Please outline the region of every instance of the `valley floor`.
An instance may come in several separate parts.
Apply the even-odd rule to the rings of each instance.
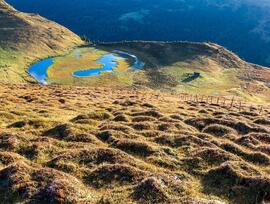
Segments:
[[[231,107],[203,102],[183,101],[179,95],[132,88],[103,88],[62,86],[18,85],[0,84],[0,191],[1,203],[161,203],[248,203],[252,204],[270,200],[270,108],[245,108]]]

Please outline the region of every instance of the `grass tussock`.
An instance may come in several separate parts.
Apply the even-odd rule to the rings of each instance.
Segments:
[[[145,142],[139,142],[132,140],[120,140],[112,144],[113,146],[114,147],[115,147],[133,155],[138,156],[146,157],[151,155],[152,154],[157,151],[156,149],[147,143]]]
[[[134,199],[142,202],[161,203],[163,203],[169,200],[169,195],[168,197],[167,193],[164,188],[166,188],[162,180],[159,180],[153,177],[151,177],[146,179],[141,182],[135,187],[133,195]]]
[[[179,105],[179,98],[175,95],[146,90],[129,88],[121,89],[113,88],[12,85],[2,84],[0,91],[2,103],[0,109],[0,193],[3,203],[162,203],[252,203],[269,202],[269,182],[270,162],[269,111],[259,114],[259,110],[252,110],[256,115],[246,110],[241,113],[205,103],[189,103],[183,102]],[[16,91],[12,95],[7,92],[11,88]]]
[[[251,203],[262,202],[270,199],[269,194],[270,179],[261,175],[259,171],[248,165],[244,163],[238,162],[225,162],[218,167],[208,171],[203,180],[206,186],[206,191],[211,192],[217,194],[222,194],[230,198],[237,197],[236,201],[241,198],[245,200],[246,203]],[[223,186],[222,190],[217,187]]]
[[[128,165],[124,165],[116,164],[112,165],[108,164],[109,165],[104,165],[99,167],[91,172],[87,177],[86,179],[88,183],[94,187],[99,188],[105,187],[106,188],[111,188],[109,187],[119,184],[117,185],[122,185],[126,183],[132,183],[137,182],[147,175],[147,172],[145,172],[134,167],[132,167]]]
[[[214,125],[210,125],[203,129],[202,132],[210,134],[218,137],[222,137],[229,134],[236,134],[236,131],[234,129],[224,126],[216,124],[212,124]]]
[[[83,199],[86,203],[91,201],[91,194],[84,186],[80,181],[73,177],[64,173],[52,169],[42,168],[37,166],[33,167],[23,162],[18,162],[8,166],[0,171],[0,177],[2,181],[0,185],[2,201],[5,203],[10,203],[17,202],[20,200],[25,200],[31,203],[66,203],[79,202]]]

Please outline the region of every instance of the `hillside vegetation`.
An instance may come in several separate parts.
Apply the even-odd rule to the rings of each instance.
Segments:
[[[245,62],[233,53],[218,45],[209,43],[171,42],[125,42],[78,46],[83,44],[79,37],[61,26],[34,14],[27,14],[19,12],[4,2],[0,0],[0,203],[45,204],[50,203],[107,204],[146,203],[221,204],[225,203],[246,204],[270,202],[270,100],[270,69]],[[134,70],[128,68],[136,58],[119,59],[115,73],[105,72],[94,78],[88,77],[81,79],[70,74],[81,69],[90,69],[103,65],[95,61],[103,55],[114,51],[119,50],[134,54],[145,63],[144,69]],[[49,56],[58,56],[46,72],[51,83],[48,87],[39,85],[27,74],[27,68],[30,63]],[[79,46],[75,51],[70,49]],[[247,99],[249,103],[244,102],[243,98]]]
[[[161,90],[165,90],[195,94],[218,95],[234,95],[255,102],[270,103],[270,69],[268,68],[248,63],[239,58],[238,56],[221,46],[211,43],[174,42],[160,42],[135,41],[131,42],[106,43],[98,45],[101,49],[107,49],[111,50],[118,49],[134,54],[146,64],[145,69],[134,76],[134,84]],[[189,77],[199,72],[200,76],[196,78]]]
[[[69,52],[74,47],[82,44],[81,39],[70,31],[59,25],[34,14],[27,14],[17,11],[2,0],[0,3],[0,81],[16,83],[19,82],[34,82],[34,79],[27,74],[27,69],[30,64],[40,59],[50,56],[62,56],[56,59],[56,63],[47,72],[49,82],[57,84],[101,86],[137,86],[161,90],[185,93],[211,95],[236,96],[242,99],[258,103],[270,103],[270,69],[245,62],[236,55],[223,47],[212,43],[170,42],[149,42],[141,41],[127,42],[92,44],[82,48],[89,51],[98,49],[102,53],[112,52],[115,50],[125,51],[138,57],[145,65],[143,70],[132,71],[128,70],[120,74],[109,73],[105,72],[96,77],[75,77],[72,73],[75,71],[86,68],[95,68],[102,65],[96,64],[97,56],[86,52],[85,57],[81,65],[76,65],[76,55],[74,59],[74,52]],[[120,63],[118,70],[125,70],[129,65],[126,63]],[[133,62],[129,61],[131,66]]]
[[[13,85],[1,84],[0,89],[0,191],[1,203],[182,203],[219,204],[223,203],[252,204],[270,201],[270,109],[266,107],[243,107],[239,109],[238,105],[197,100],[184,100],[180,95],[142,89],[126,88],[100,88],[65,86]]]
[[[54,55],[64,54],[72,48],[83,43],[81,39],[76,35],[67,29],[58,24],[41,17],[41,16],[34,14],[28,14],[17,11],[3,0],[0,0],[0,81],[22,82],[29,81],[33,81],[33,79],[27,74],[26,69],[34,61]]]

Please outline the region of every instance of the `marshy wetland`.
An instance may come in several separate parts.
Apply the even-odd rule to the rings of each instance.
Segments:
[[[77,48],[67,55],[49,58],[41,60],[31,65],[28,69],[29,74],[36,79],[39,83],[43,84],[58,83],[65,84],[74,83],[74,81],[83,81],[96,80],[92,77],[99,77],[101,78],[105,75],[111,75],[117,77],[124,74],[132,76],[132,72],[139,69],[143,69],[144,63],[139,60],[136,56],[123,51],[115,50],[111,52],[101,50],[94,48],[86,47],[88,48]]]

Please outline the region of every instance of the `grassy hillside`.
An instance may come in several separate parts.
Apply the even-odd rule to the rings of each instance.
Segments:
[[[247,63],[231,52],[220,46],[210,43],[170,42],[130,42],[112,43],[84,46],[69,52],[74,47],[83,43],[79,37],[59,25],[34,14],[20,13],[4,2],[0,1],[0,187],[0,203],[96,203],[100,204],[115,203],[173,203],[218,204],[228,203],[247,204],[270,202],[270,108],[263,103],[270,102],[270,71],[266,68]],[[115,74],[104,72],[96,78],[76,78],[71,75],[74,71],[103,66],[95,60],[116,49],[134,54],[145,63],[145,69],[135,71],[127,70],[133,59],[119,59]],[[19,82],[35,82],[28,76],[26,68],[32,62],[52,55],[62,55],[53,59],[54,63],[47,71],[49,81],[53,84],[46,86]],[[241,97],[257,104],[245,104]],[[238,97],[231,99],[232,94]],[[259,106],[260,101],[264,106]]]
[[[215,44],[209,43],[175,42],[151,42],[135,41],[130,42],[106,43],[81,47],[68,54],[54,58],[54,63],[47,71],[49,83],[71,85],[108,86],[137,86],[165,91],[169,91],[193,94],[207,95],[234,96],[250,101],[258,103],[270,103],[270,69],[245,62],[236,55],[223,47]],[[104,72],[98,76],[92,77],[75,77],[72,72],[76,71],[94,68],[95,69],[102,66],[97,60],[107,53],[114,53],[115,50],[121,50],[137,56],[139,60],[145,63],[144,69],[140,70],[127,70],[127,68],[133,64],[134,59],[130,58],[118,62],[119,66],[112,73]],[[78,59],[78,53],[82,54]],[[124,54],[122,57],[127,58]]]
[[[26,69],[31,62],[53,55],[57,55],[65,53],[75,46],[82,44],[81,39],[76,35],[67,29],[55,23],[45,19],[38,15],[32,14],[28,14],[17,11],[2,0],[0,0],[0,81],[24,82],[33,79],[28,76]]]
[[[240,107],[236,103],[231,106],[231,102],[191,100],[180,95],[164,93],[144,89],[124,88],[103,88],[64,86],[15,85],[1,84],[0,89],[0,191],[1,203],[170,203],[219,204],[223,203],[252,204],[270,201],[270,139],[270,109],[266,107]]]
[[[100,66],[96,61],[98,57],[86,52],[85,57],[80,61],[81,65],[76,65],[73,54],[69,52],[73,47],[82,44],[81,39],[70,31],[59,25],[34,14],[26,14],[17,11],[3,1],[0,2],[0,81],[9,82],[35,82],[27,73],[27,67],[36,60],[52,56],[65,55],[56,59],[56,63],[47,71],[49,82],[59,84],[101,86],[139,86],[167,91],[184,92],[194,94],[234,96],[258,103],[270,103],[270,69],[247,63],[233,53],[218,45],[210,43],[170,42],[143,42],[145,41],[111,43],[99,44],[95,46],[90,45],[84,49],[92,51],[98,48],[102,54],[115,49],[129,52],[130,54],[134,54],[142,61],[146,63],[144,70],[134,72],[129,70],[120,74],[108,73],[102,73],[99,77],[81,78],[75,77],[71,74],[77,70],[88,68],[96,68]],[[116,70],[125,70],[129,65],[124,60]]]
[[[118,49],[126,51],[137,55],[140,59],[146,63],[145,70],[136,75],[134,80],[137,85],[149,87],[156,89],[167,90],[181,92],[185,92],[193,94],[218,95],[234,95],[255,102],[270,103],[270,69],[245,62],[236,55],[223,47],[212,43],[173,42],[150,42],[139,41],[135,42],[106,43],[98,46],[102,49],[107,49],[111,50]],[[193,78],[194,73],[199,73],[200,77]]]

